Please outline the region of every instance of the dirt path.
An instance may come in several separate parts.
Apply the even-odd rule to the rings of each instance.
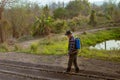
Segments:
[[[31,44],[35,42],[40,42],[38,41],[46,39],[52,36],[53,38],[60,38],[65,37],[64,34],[52,34],[44,38],[41,38],[32,40],[26,41],[19,43],[17,43],[23,47],[25,47],[25,48],[30,46]],[[79,35],[85,32],[87,33],[91,33],[104,30],[116,28],[120,28],[118,27],[104,27],[106,28],[101,28],[89,29],[83,30],[85,29],[75,32],[74,31],[74,35],[78,35],[79,33]],[[58,36],[59,36],[60,37],[58,37]]]
[[[12,61],[23,62],[28,63],[41,64],[45,65],[46,63],[46,65],[57,66],[65,68],[67,67],[68,56],[50,56],[34,55],[30,54],[18,53],[14,53],[10,52],[12,53],[0,53],[0,60],[7,60]],[[107,61],[103,61],[94,59],[83,58],[79,57],[78,59],[78,63],[81,70],[92,71],[106,73],[115,74],[120,75],[120,63],[116,63]]]
[[[116,80],[120,79],[120,75],[118,74],[110,74],[109,72],[109,74],[92,71],[80,70],[80,72],[78,73],[73,73],[75,72],[69,73],[65,73],[64,70],[65,72],[65,68],[58,66],[45,65],[39,64],[35,64],[20,62],[12,61],[0,60],[0,75],[1,73],[0,77],[1,79],[1,75],[3,77],[2,80],[9,80],[11,74],[11,80],[16,80],[16,79],[17,78],[18,78],[17,80],[20,80],[21,80],[20,78],[24,78],[22,80],[111,80]],[[8,77],[5,77],[5,75],[7,76]],[[7,74],[8,74],[8,76],[6,75]]]

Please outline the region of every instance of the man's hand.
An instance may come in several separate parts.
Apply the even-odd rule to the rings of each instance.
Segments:
[[[72,55],[73,54],[78,53],[78,50],[74,51],[70,51],[69,50],[68,55]]]

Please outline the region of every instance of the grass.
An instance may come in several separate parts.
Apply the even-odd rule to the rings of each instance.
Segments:
[[[113,61],[120,62],[120,53],[119,55],[120,51],[120,50],[108,50],[110,51],[102,50],[98,50],[94,49],[90,50],[89,48],[83,48],[81,52],[80,54],[79,52],[79,56],[89,58],[102,59],[102,60]]]
[[[0,45],[0,52],[8,52],[9,50],[8,45],[5,43],[4,43]]]
[[[120,39],[120,29],[112,29],[110,30],[106,30],[93,33],[88,33],[84,35],[79,35],[81,36],[77,35],[80,37],[83,44],[83,46],[89,46],[94,45],[101,42],[108,40],[115,39]]]
[[[77,35],[81,38],[82,43],[82,47],[83,45],[81,53],[79,53],[79,56],[83,57],[92,58],[105,60],[114,61],[120,62],[120,53],[119,55],[120,51],[120,50],[111,50],[107,51],[105,50],[101,50],[89,49],[89,46],[94,45],[98,43],[100,43],[107,40],[116,39],[116,40],[120,39],[120,28],[118,29],[114,29],[108,30],[100,31],[93,33],[89,33],[81,35]]]
[[[91,50],[90,51],[89,46],[94,45],[101,42],[108,40],[115,39],[120,39],[120,28],[116,29],[112,29],[100,31],[92,33],[88,33],[77,35],[75,36],[79,36],[77,37],[81,38],[82,46],[82,48],[79,54],[79,56],[83,57],[92,58],[105,60],[114,61],[120,62],[120,50],[112,50],[108,51],[102,50],[97,50],[93,49]],[[17,52],[22,52],[31,54],[42,55],[66,55],[68,51],[67,49],[68,43],[68,41],[66,37],[61,38],[55,37],[57,38],[46,38],[43,40],[38,42],[34,42],[30,47],[26,49],[22,49],[17,46],[14,47],[14,51]],[[5,44],[4,47],[0,47],[0,51],[8,51],[7,47]]]
[[[41,55],[62,55],[62,54],[66,54],[67,51],[67,46],[68,45],[67,42],[66,42],[67,40],[66,41],[58,40],[58,39],[54,39],[54,40],[53,39],[52,40],[44,39],[43,41],[40,41],[40,42],[36,42],[31,45],[31,50],[28,50],[28,51],[31,51],[27,53],[38,54],[38,55],[41,54]],[[34,44],[34,45],[33,45]],[[32,50],[32,51],[31,50]]]
[[[90,51],[89,46],[94,45],[101,42],[112,39],[120,39],[120,29],[110,29],[112,30],[108,30],[100,31],[92,33],[88,33],[80,35],[76,35],[80,38],[81,38],[82,46],[81,53],[80,51],[79,56],[83,57],[92,58],[105,60],[114,61],[118,61],[119,63],[120,59],[120,50],[113,50],[109,51],[103,50],[97,50],[93,49],[91,50]],[[36,51],[32,51],[28,50],[28,53],[42,55],[65,55],[67,54],[67,50],[68,42],[67,38],[63,37],[65,38],[61,38],[57,39],[58,38],[44,39],[45,40],[38,42],[33,43],[38,45],[36,47],[34,44],[35,50]],[[31,46],[33,46],[32,44]]]

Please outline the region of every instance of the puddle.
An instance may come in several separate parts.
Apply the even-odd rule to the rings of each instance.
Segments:
[[[90,49],[94,49],[103,50],[119,50],[120,48],[120,40],[109,40],[104,42],[94,45],[96,46],[90,46]]]

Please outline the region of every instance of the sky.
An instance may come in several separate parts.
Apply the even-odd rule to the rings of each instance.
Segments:
[[[53,2],[57,2],[55,3],[62,2],[67,3],[72,0],[28,0],[30,1],[39,3],[41,5],[51,4]],[[109,1],[107,0],[88,0],[89,2],[98,4],[99,5],[106,1]],[[118,1],[119,3],[120,0],[112,0],[114,1]]]
[[[70,1],[71,0],[31,0],[29,1],[35,2],[39,2],[41,4],[46,4],[49,3],[47,4],[54,2],[65,2],[66,3]],[[88,0],[92,3],[102,1],[107,1],[105,0]]]
[[[104,1],[106,0],[88,0],[91,2],[95,2]]]

